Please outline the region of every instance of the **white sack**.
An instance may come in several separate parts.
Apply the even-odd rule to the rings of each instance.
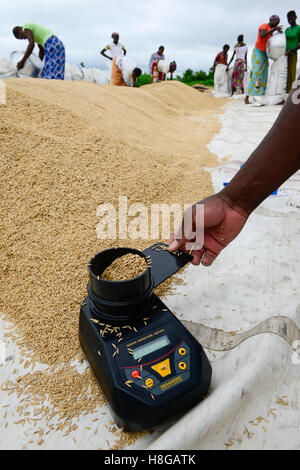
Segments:
[[[269,69],[269,73],[266,91],[266,96],[274,96],[278,95],[283,96],[286,92],[287,79],[288,69],[288,61],[287,56],[283,55],[281,57],[274,61]]]
[[[72,64],[66,64],[65,69],[65,80],[68,81],[82,80],[83,79],[83,75],[81,71],[76,65]]]
[[[83,71],[83,80],[99,84],[105,84],[109,83],[109,73],[100,69],[94,68],[84,68]]]
[[[230,78],[232,74],[232,70],[226,71],[227,67],[226,65],[222,64],[217,64],[215,71],[214,78],[214,93],[213,91],[214,96],[219,97],[227,96],[230,94],[229,85]]]
[[[250,78],[250,73],[249,66],[246,72],[245,70],[245,72],[243,82],[245,94],[247,94],[248,86],[249,88]]]
[[[107,73],[107,72],[97,68],[94,68],[93,71],[94,75],[94,79],[95,83],[100,84],[105,84],[109,83],[110,79],[110,74]]]
[[[17,77],[16,70],[12,64],[8,59],[4,58],[2,59],[0,59],[0,79],[9,78]]]
[[[159,72],[161,72],[165,74],[167,74],[169,72],[170,64],[163,60],[159,60],[157,67]]]
[[[17,70],[17,65],[19,61],[21,61],[26,51],[18,52],[20,51],[13,51],[10,56],[11,62],[16,71],[17,76],[24,78],[38,78],[40,75],[43,67],[43,63],[36,54],[32,53],[30,57],[26,61],[24,66],[21,70]]]
[[[273,60],[277,60],[278,59],[285,54],[286,50],[286,39],[285,34],[281,33],[277,33],[279,34],[275,34],[268,39],[267,44],[266,52],[268,57]]]

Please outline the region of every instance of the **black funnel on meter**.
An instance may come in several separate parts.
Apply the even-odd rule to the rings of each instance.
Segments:
[[[100,252],[91,259],[89,265],[89,277],[88,292],[92,310],[96,317],[104,321],[108,321],[115,324],[126,323],[136,319],[143,315],[144,311],[150,307],[154,284],[151,275],[151,268],[149,267],[141,274],[138,277],[127,280],[119,281],[113,281],[102,279],[101,275],[109,265],[118,258],[130,253],[141,256],[147,261],[146,255],[142,252],[131,248],[114,248]]]
[[[208,393],[212,371],[207,357],[201,345],[159,298],[154,292],[154,288],[174,274],[191,261],[192,257],[183,251],[171,253],[166,245],[159,243],[148,248],[142,252],[131,248],[115,248],[103,251],[94,256],[89,263],[88,295],[80,307],[79,338],[82,349],[105,396],[112,415],[118,426],[127,431],[139,431],[150,428],[189,409],[204,398]],[[108,281],[101,278],[102,273],[114,260],[128,253],[136,254],[146,259],[148,267],[142,274],[135,278],[122,281]]]
[[[188,262],[193,258],[191,256],[183,252],[179,256],[168,251],[166,245],[158,244],[147,249],[142,252],[138,250],[130,248],[115,248],[106,250],[99,253],[90,260],[89,267],[89,274],[88,293],[92,311],[97,318],[115,324],[125,323],[136,320],[144,315],[150,307],[153,300],[153,289],[184,266]],[[143,257],[146,261],[149,256],[152,264],[141,274],[137,277],[132,279],[121,281],[111,281],[102,279],[101,275],[109,265],[118,258],[130,253]]]

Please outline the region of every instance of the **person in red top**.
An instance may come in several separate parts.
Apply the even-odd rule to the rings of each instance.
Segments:
[[[171,81],[173,78],[173,74],[176,70],[177,66],[175,61],[172,61],[169,65],[166,61],[162,60],[155,60],[152,65],[152,83],[154,83],[167,80],[166,79],[167,73],[171,72]]]
[[[278,26],[281,19],[276,15],[272,15],[270,18],[269,23],[262,24],[259,28],[257,40],[252,55],[252,68],[250,76],[250,81],[247,92],[247,95],[244,102],[249,105],[249,96],[262,96],[265,94],[268,75],[268,68],[269,64],[266,49],[267,42],[270,36],[276,31],[282,32],[282,26]]]
[[[213,65],[211,69],[214,73],[217,65],[220,64],[227,65],[228,63],[228,52],[230,48],[231,47],[227,44],[226,43],[223,47],[223,50],[219,53],[218,53],[216,57]]]
[[[159,81],[164,81],[165,79],[166,74],[161,71],[158,70],[158,68],[159,60],[155,60],[152,64],[152,83],[161,82]]]

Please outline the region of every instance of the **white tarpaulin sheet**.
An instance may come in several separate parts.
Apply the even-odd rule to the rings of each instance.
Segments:
[[[300,277],[299,272],[300,250],[300,176],[299,171],[279,189],[277,196],[270,196],[252,215],[240,236],[222,253],[217,261],[209,268],[190,266],[184,275],[187,285],[178,289],[182,295],[171,297],[168,302],[182,317],[204,324],[202,335],[205,339],[205,327],[232,332],[232,345],[224,343],[224,349],[235,345],[239,333],[245,333],[260,323],[266,321],[265,331],[275,331],[276,334],[267,333],[251,336],[246,341],[226,352],[218,352],[206,348],[213,367],[212,388],[208,398],[171,426],[150,444],[151,449],[300,449],[300,356],[292,349],[291,344],[300,349],[300,305],[298,292]],[[216,191],[232,178],[270,128],[281,108],[277,107],[251,108],[239,102],[230,105],[222,119],[223,125],[220,132],[209,145],[209,149],[221,158],[230,157],[223,164],[210,170]],[[279,329],[277,316],[285,317]],[[213,348],[215,335],[211,334]]]
[[[191,320],[199,324],[197,335],[205,349],[213,367],[212,385],[208,397],[181,418],[170,422],[151,434],[143,436],[131,449],[295,449],[300,448],[300,370],[299,357],[290,345],[299,338],[300,314],[300,304],[298,295],[300,250],[299,232],[300,220],[300,175],[296,174],[279,189],[277,196],[270,196],[252,215],[240,236],[224,251],[210,268],[189,266],[184,273],[186,284],[178,287],[175,295],[166,298],[166,304],[176,312],[180,319]],[[208,146],[220,158],[220,166],[210,169],[215,191],[220,190],[233,176],[262,139],[277,117],[281,107],[248,107],[238,101],[233,101],[224,112],[221,131]],[[50,432],[39,449],[105,449],[114,444],[116,438],[108,429],[111,418],[105,406],[98,410],[99,421],[94,423],[95,414],[87,414],[80,417],[78,429],[68,436],[63,437],[63,432]],[[9,414],[7,430],[0,426],[0,448],[20,448],[28,443],[27,428],[14,424],[15,418]],[[8,345],[5,354],[5,361],[0,370],[3,381],[11,376],[10,360],[14,354],[18,361],[18,354],[13,345]],[[10,404],[10,409],[18,408],[17,396],[0,392],[1,404]],[[38,448],[35,443],[27,448]],[[38,427],[44,427],[42,420]]]

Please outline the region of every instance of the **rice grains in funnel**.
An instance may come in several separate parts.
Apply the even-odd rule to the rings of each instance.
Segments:
[[[125,255],[114,260],[104,271],[101,276],[102,279],[112,281],[120,281],[132,279],[138,276],[144,272],[149,266],[147,263],[146,259],[136,254],[129,253]]]

